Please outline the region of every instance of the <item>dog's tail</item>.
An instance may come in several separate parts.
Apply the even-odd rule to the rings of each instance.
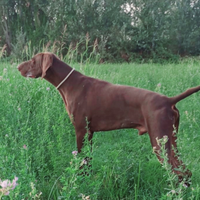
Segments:
[[[175,104],[181,100],[193,94],[194,93],[199,91],[200,90],[200,86],[195,87],[191,88],[180,94],[176,96],[170,98],[171,104]]]

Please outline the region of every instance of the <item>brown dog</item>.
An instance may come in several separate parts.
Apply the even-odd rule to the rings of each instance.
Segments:
[[[137,129],[140,135],[148,132],[152,146],[156,152],[159,160],[163,162],[159,155],[160,146],[158,144],[156,138],[160,140],[164,136],[168,136],[168,141],[165,146],[168,157],[168,161],[171,165],[174,172],[179,175],[180,179],[184,175],[192,174],[188,171],[182,174],[174,169],[179,167],[183,163],[175,156],[174,148],[177,149],[175,132],[178,132],[179,118],[179,112],[175,106],[177,102],[200,90],[200,86],[188,89],[188,90],[181,94],[170,98],[148,90],[127,86],[113,84],[86,76],[73,69],[53,54],[51,53],[39,53],[30,60],[22,63],[17,67],[24,77],[36,78],[41,77],[45,79],[55,86],[59,91],[62,97],[66,107],[66,109],[75,127],[78,151],[80,152],[83,144],[83,140],[86,133],[86,125],[89,129],[89,140],[91,140],[94,132],[126,128],[132,128]]]

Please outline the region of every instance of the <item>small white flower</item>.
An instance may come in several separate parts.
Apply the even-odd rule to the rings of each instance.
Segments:
[[[164,135],[163,138],[164,143],[166,143],[168,140],[168,136]]]
[[[188,188],[188,187],[184,182],[183,187]]]
[[[159,83],[158,82],[157,87],[161,87],[161,83]]]
[[[175,190],[171,190],[172,194],[175,194],[177,192]]]
[[[0,191],[2,194],[7,196],[8,194],[9,196],[10,190],[14,190],[15,188],[18,184],[17,183],[18,177],[15,177],[12,182],[10,180],[6,180],[2,181],[0,178],[0,185],[2,188],[1,187]]]
[[[188,115],[188,111],[185,111],[185,114]]]
[[[72,153],[75,157],[78,153],[78,151],[72,151]]]
[[[86,159],[83,159],[82,164],[81,162],[81,167],[83,165],[87,165],[88,163]]]

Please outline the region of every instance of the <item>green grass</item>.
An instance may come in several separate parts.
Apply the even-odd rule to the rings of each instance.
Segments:
[[[152,150],[148,135],[138,136],[136,130],[128,129],[96,133],[94,135],[94,142],[92,155],[86,148],[83,152],[91,154],[92,158],[92,171],[89,176],[80,175],[78,170],[79,164],[84,155],[73,156],[72,151],[76,150],[75,133],[74,129],[65,110],[61,97],[54,87],[44,80],[24,79],[16,69],[17,63],[11,64],[3,61],[0,65],[0,88],[1,94],[0,115],[0,180],[12,180],[16,175],[19,179],[17,187],[2,199],[12,199],[16,200],[27,199],[55,200],[60,199],[72,200],[85,199],[137,200],[174,199],[200,199],[200,174],[199,170],[200,134],[199,128],[200,120],[200,93],[195,94],[180,102],[177,105],[181,115],[180,127],[178,137],[178,147],[181,158],[192,172],[192,184],[190,188],[184,188],[177,184],[177,194],[173,194],[173,189],[170,184],[168,174],[158,161]],[[72,65],[79,71],[90,76],[118,84],[124,84],[151,90],[170,96],[176,95],[189,88],[200,84],[200,75],[199,60],[190,59],[178,64],[109,64],[95,65],[89,64],[85,65],[77,64]]]

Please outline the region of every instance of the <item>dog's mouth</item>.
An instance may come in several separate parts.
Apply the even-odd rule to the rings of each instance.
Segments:
[[[18,67],[18,69],[23,77],[30,78],[37,78],[37,76],[33,74],[31,73],[33,72],[27,71],[27,72],[19,69]]]
[[[27,72],[25,76],[25,77],[30,78],[35,78],[37,77],[30,72]]]
[[[21,75],[26,78],[33,78],[35,77],[31,74],[27,72],[20,71]]]
[[[24,74],[21,70],[20,72],[23,77],[27,77],[25,72]]]

